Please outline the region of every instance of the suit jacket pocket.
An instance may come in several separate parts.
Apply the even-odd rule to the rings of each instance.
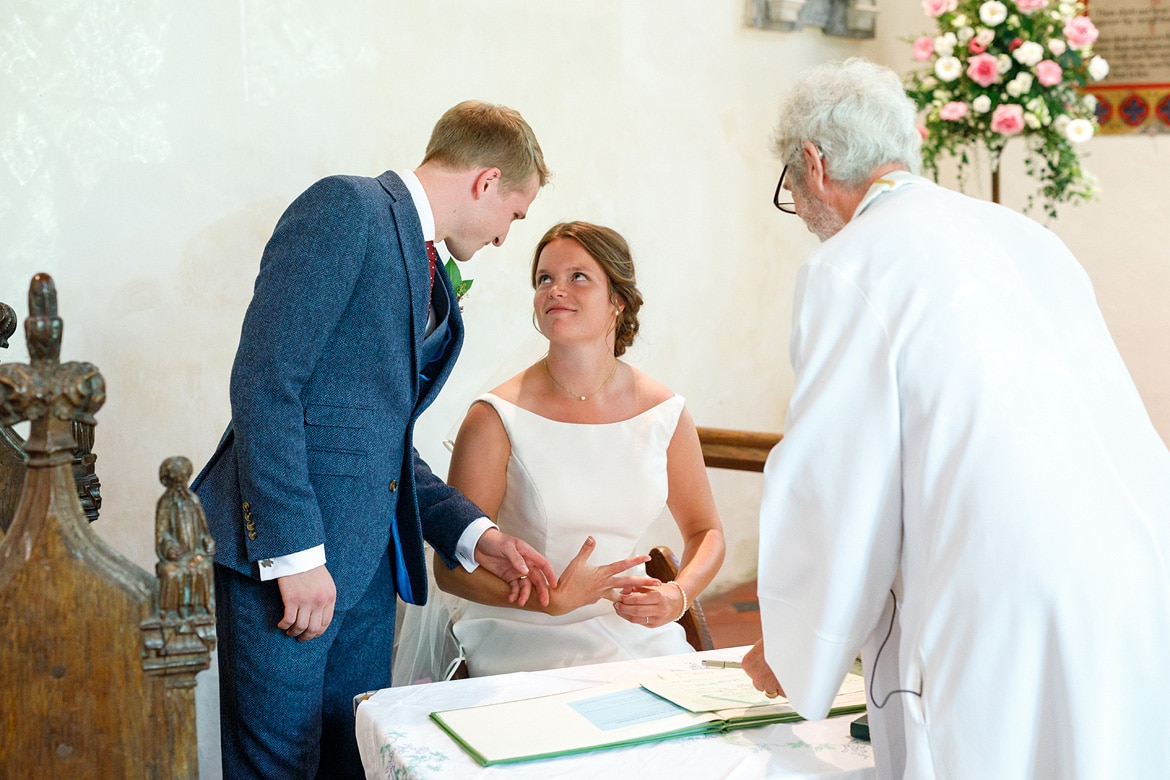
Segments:
[[[335,449],[315,448],[309,447],[306,451],[308,473],[312,475],[326,475],[359,477],[364,475],[367,469],[367,453],[359,451]]]
[[[353,429],[368,428],[372,426],[373,410],[369,408],[318,404],[308,404],[305,408],[305,425],[310,426],[336,427]]]

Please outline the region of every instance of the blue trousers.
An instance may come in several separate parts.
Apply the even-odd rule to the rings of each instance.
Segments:
[[[283,604],[276,581],[262,582],[220,565],[215,566],[223,776],[232,780],[247,778],[364,778],[356,742],[353,697],[365,691],[389,686],[396,594],[388,556],[384,556],[365,595],[351,608],[335,614],[327,631],[316,639],[300,642],[275,627],[283,615]]]

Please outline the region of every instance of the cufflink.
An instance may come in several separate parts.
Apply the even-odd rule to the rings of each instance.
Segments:
[[[259,566],[266,568],[270,568],[274,565],[272,559],[263,559],[259,561]]]

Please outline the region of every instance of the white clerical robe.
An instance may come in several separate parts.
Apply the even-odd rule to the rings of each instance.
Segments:
[[[1170,778],[1170,740],[1164,732],[1170,689],[1163,674],[1170,645],[1170,455],[1151,422],[1102,318],[1088,277],[1052,232],[1007,209],[960,195],[903,172],[875,184],[850,223],[818,250],[799,272],[791,349],[796,381],[782,441],[768,458],[760,523],[759,594],[766,658],[799,713],[820,719],[859,649],[865,662],[871,727],[881,776],[921,778]]]

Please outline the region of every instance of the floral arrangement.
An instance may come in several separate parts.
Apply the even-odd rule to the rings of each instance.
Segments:
[[[1047,0],[921,0],[925,13],[937,21],[938,35],[924,35],[913,40],[913,57],[930,66],[907,76],[906,92],[924,114],[922,155],[924,169],[937,178],[939,157],[944,151],[958,159],[960,180],[970,162],[968,149],[982,141],[990,153],[992,170],[997,170],[1000,155],[1009,138],[1020,136],[1027,140],[1026,172],[1041,183],[1040,193],[1048,216],[1056,217],[1056,203],[1078,203],[1096,198],[1099,190],[1094,176],[1082,168],[1076,146],[1092,138],[1096,130],[1095,99],[1078,91],[1091,80],[1098,81],[1108,74],[1109,64],[1091,51],[1099,33],[1086,14],[1083,1]],[[1028,196],[1027,209],[1033,207],[1035,195]]]

